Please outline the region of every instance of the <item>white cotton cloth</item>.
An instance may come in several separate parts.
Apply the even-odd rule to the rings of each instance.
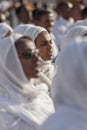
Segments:
[[[82,38],[79,42],[75,42],[66,47],[67,48],[62,49],[57,59],[56,64],[58,65],[58,69],[53,81],[52,88],[52,95],[54,102],[54,103],[56,110],[55,114],[54,114],[48,118],[48,119],[43,125],[40,129],[41,130],[87,130],[87,39],[83,40]]]
[[[18,33],[24,35],[29,36],[33,41],[35,44],[35,40],[40,33],[44,31],[48,31],[46,29],[40,26],[36,26],[32,24],[21,24],[17,26],[14,28],[14,33]],[[53,56],[55,59],[58,54],[58,49],[55,43],[55,38],[53,34],[51,32],[50,35],[53,41]]]
[[[85,37],[86,34],[87,36],[87,26],[77,26],[73,27],[70,31],[67,32],[62,42],[62,44],[61,49],[71,43],[75,38],[80,37]]]
[[[35,80],[36,83],[35,84],[43,83],[43,82],[47,84],[49,87],[50,85],[50,84],[52,81],[52,79],[54,75],[56,70],[55,71],[55,67],[52,63],[52,61],[45,61],[40,58],[40,66],[41,72],[44,74],[41,74],[39,79],[37,80],[39,81]],[[42,27],[29,24],[25,25],[26,24],[20,24],[22,25],[18,25],[14,30],[14,33],[18,33],[22,34],[26,36],[29,36],[33,41],[35,44],[35,40],[40,33],[44,31],[48,31],[46,29]],[[55,49],[53,50],[56,50],[56,47],[57,46],[53,45]],[[57,56],[57,51],[56,54]],[[53,52],[54,54],[54,51]]]
[[[87,18],[83,20],[79,20],[73,24],[69,27],[68,26],[68,31],[77,26],[87,26]]]
[[[25,75],[20,61],[17,54],[16,49],[14,45],[15,40],[16,40],[22,36],[23,35],[13,34],[7,38],[4,38],[0,43],[0,129],[3,130],[37,130],[39,125],[41,125],[47,118],[50,114],[54,112],[54,106],[51,98],[48,94],[48,87],[46,84],[42,84],[35,86],[32,84],[30,82]]]
[[[20,24],[16,26],[13,31],[14,33],[18,33],[23,35],[25,31],[26,31],[28,27],[31,27],[35,25],[32,24]]]
[[[33,80],[34,84],[37,84],[46,83],[48,86],[49,93],[51,91],[51,87],[53,78],[56,72],[56,65],[51,63],[51,61],[45,61],[40,58],[39,59],[40,63],[39,61],[39,66],[41,71],[39,75],[38,79],[35,79]]]
[[[39,26],[36,26],[32,24],[28,24],[24,25],[26,24],[20,24],[22,25],[18,25],[18,26],[14,28],[14,33],[17,33],[28,36],[33,40],[34,43],[34,41],[39,34],[43,31],[48,31],[44,28]]]
[[[4,37],[10,30],[11,34],[13,31],[12,27],[9,27],[11,26],[5,23],[0,23],[0,41],[3,37],[4,39]]]

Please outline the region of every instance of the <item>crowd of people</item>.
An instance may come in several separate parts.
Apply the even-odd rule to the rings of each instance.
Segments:
[[[5,13],[9,11],[14,19],[16,15],[18,22],[14,24],[12,23],[11,19],[4,19],[0,16],[0,129],[3,130],[87,130],[87,117],[86,112],[87,98],[86,100],[87,92],[86,94],[87,86],[87,52],[87,6],[81,2],[73,4],[74,3],[64,2],[58,2],[54,9],[46,6],[38,7],[34,5],[30,11],[27,7],[23,2],[18,3],[14,6],[12,5],[5,10],[4,9]],[[0,12],[1,16],[3,11]]]

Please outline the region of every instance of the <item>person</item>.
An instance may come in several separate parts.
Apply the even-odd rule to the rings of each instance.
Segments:
[[[0,40],[3,39],[3,38],[8,36],[12,34],[13,30],[11,26],[6,23],[0,23]]]
[[[51,83],[54,76],[56,72],[56,66],[52,63],[53,57],[53,45],[52,40],[49,33],[48,32],[45,28],[39,26],[29,25],[19,25],[17,30],[17,26],[14,30],[15,33],[21,33],[23,35],[28,36],[32,39],[35,44],[36,48],[38,49],[40,54],[40,59],[39,57],[40,62],[39,65],[42,73],[39,74],[41,74],[40,78],[42,79],[39,79],[39,82],[43,82],[47,84],[49,85],[47,86],[51,86]]]
[[[53,34],[54,34],[57,46],[59,48],[59,52],[61,49],[62,40],[64,36],[65,35],[67,30],[73,23],[72,19],[71,21],[70,18],[70,12],[71,8],[68,3],[69,2],[60,1],[62,2],[58,2],[58,4],[56,6],[55,10],[58,16],[58,17],[55,22],[54,25],[53,30]]]
[[[18,17],[19,23],[20,24],[24,23],[25,24],[31,23],[31,18],[30,14],[28,10],[24,4],[21,4],[20,6],[16,8],[15,12],[17,17]]]
[[[58,50],[56,41],[55,37],[53,33],[53,28],[56,16],[53,10],[49,9],[40,9],[38,8],[34,10],[32,14],[34,23],[36,26],[40,26],[46,28],[44,29],[48,29],[47,30],[50,34],[53,41],[53,45],[54,51],[53,50],[54,59],[56,59],[56,57],[58,54]]]
[[[43,84],[36,86],[30,82],[30,79],[33,78],[37,78],[39,73],[39,63],[38,52],[35,47],[32,41],[29,37],[26,37],[21,35],[15,34],[13,34],[7,38],[4,38],[0,43],[0,129],[3,130],[37,130],[39,126],[40,125],[45,121],[48,116],[49,115],[54,112],[54,106],[51,98],[48,94],[48,89],[47,85]]]
[[[58,57],[57,56],[56,64],[58,65],[58,69],[53,81],[52,90],[52,96],[54,103],[56,111],[53,115],[51,115],[41,127],[39,130],[86,130],[87,128],[87,100],[86,102],[87,96],[87,56],[87,38],[83,39],[80,39],[78,42],[77,40],[73,42],[68,46],[66,48],[62,49]]]

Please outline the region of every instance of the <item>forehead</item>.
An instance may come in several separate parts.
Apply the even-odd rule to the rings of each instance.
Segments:
[[[51,40],[50,34],[46,31],[44,31],[40,33],[36,39],[36,41],[40,41],[38,42],[45,40]]]
[[[45,20],[44,21],[47,19],[54,19],[54,17],[53,13],[48,13],[50,14],[44,14],[42,18],[41,16],[41,20]]]
[[[35,45],[31,40],[27,39],[21,39],[17,41],[16,44],[16,48],[18,52],[22,52],[26,50],[31,50],[35,49]]]

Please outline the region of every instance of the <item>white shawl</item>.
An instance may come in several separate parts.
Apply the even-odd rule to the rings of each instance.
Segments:
[[[45,61],[40,58],[40,67],[41,69],[40,78],[34,81],[36,85],[37,84],[43,83],[43,82],[47,84],[50,89],[51,85],[52,81],[51,81],[54,75],[56,70],[54,65],[53,65],[51,61]],[[39,26],[31,25],[33,24],[28,24],[24,25],[26,24],[20,24],[22,25],[18,25],[14,30],[14,33],[18,33],[26,36],[29,36],[33,41],[35,44],[35,40],[40,33],[44,31],[48,31],[44,28]]]
[[[0,23],[0,39],[4,38],[5,35],[9,32],[11,32],[12,34],[13,30],[12,27],[9,27],[11,26],[5,23]]]
[[[50,117],[48,119],[40,129],[41,130],[87,130],[87,38],[86,40],[78,42],[71,44],[62,50],[59,55],[57,59],[56,64],[58,65],[58,69],[53,81],[52,90],[52,95],[56,109],[56,113],[54,114]]]
[[[61,49],[69,44],[77,37],[85,37],[83,36],[87,35],[87,26],[77,26],[73,27],[70,31],[68,31],[63,39],[63,40],[62,44]]]
[[[42,85],[35,86],[29,82],[29,81],[26,77],[23,71],[22,66],[20,62],[14,45],[14,41],[20,37],[22,37],[16,34],[4,39],[0,42],[0,129],[3,130],[37,130],[38,126],[42,124],[43,122],[48,116],[49,115],[54,112],[54,108],[53,103],[51,99],[48,94],[48,87],[44,84],[40,84]]]

